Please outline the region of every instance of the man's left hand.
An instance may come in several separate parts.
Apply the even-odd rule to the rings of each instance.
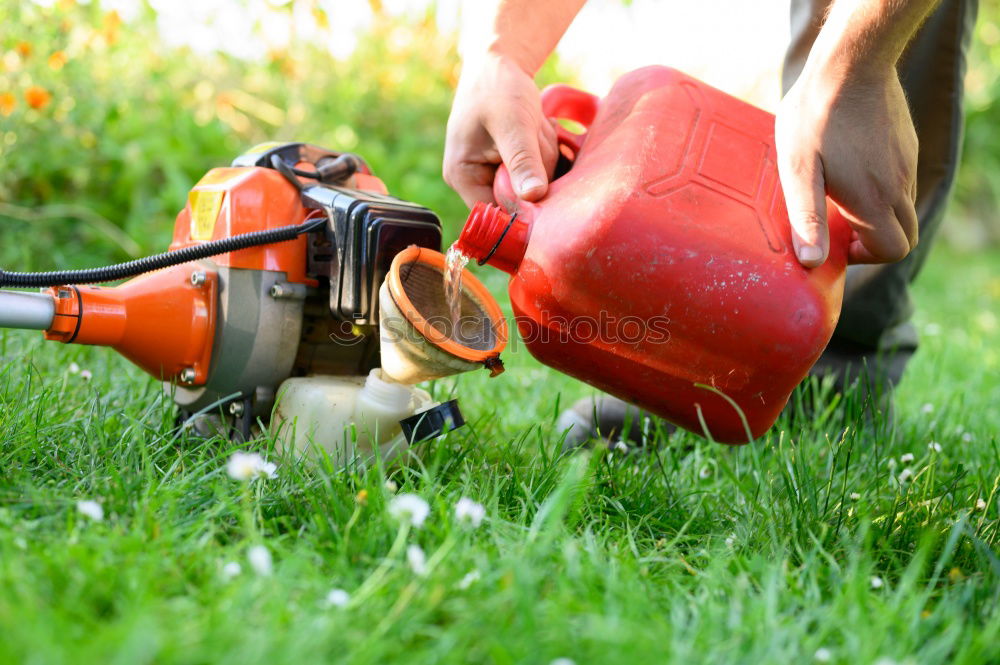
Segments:
[[[855,232],[848,252],[851,263],[884,263],[902,260],[915,246],[919,237],[915,208],[918,141],[895,66],[875,65],[872,70],[816,67],[812,72],[808,66],[783,100],[777,113],[776,134],[779,173],[791,223],[794,249],[799,260],[806,267],[817,267],[826,260],[829,250],[826,196],[835,202]]]

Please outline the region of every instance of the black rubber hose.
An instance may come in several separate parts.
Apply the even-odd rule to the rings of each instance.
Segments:
[[[229,252],[293,239],[302,234],[316,230],[327,223],[325,217],[307,221],[301,224],[251,232],[187,247],[115,265],[90,269],[43,272],[7,272],[0,269],[0,287],[40,288],[76,284],[88,284],[115,281],[135,276],[164,268]]]

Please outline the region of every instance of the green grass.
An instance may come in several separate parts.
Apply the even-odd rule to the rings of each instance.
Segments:
[[[848,396],[822,420],[786,419],[753,447],[727,448],[684,434],[662,437],[657,454],[624,456],[602,452],[562,456],[554,419],[559,409],[590,390],[535,363],[523,350],[507,355],[508,372],[490,381],[482,372],[439,382],[433,390],[459,394],[470,425],[426,446],[420,463],[387,473],[382,467],[349,474],[298,466],[269,452],[266,439],[239,447],[221,440],[199,441],[172,430],[173,411],[155,383],[108,350],[57,346],[26,332],[0,334],[0,661],[26,663],[496,663],[548,663],[560,657],[582,663],[813,663],[822,647],[835,663],[1000,663],[1000,560],[997,556],[1000,406],[1000,253],[959,256],[941,250],[934,255],[918,285],[918,321],[926,340],[898,393],[896,425],[860,431],[857,401]],[[430,501],[432,511],[423,528],[403,532],[387,512],[386,478]],[[261,450],[279,464],[278,477],[244,486],[226,476],[225,461],[238,448]],[[463,495],[485,504],[488,518],[477,530],[456,526],[452,506]],[[251,573],[245,551],[262,542],[274,555],[274,575],[266,578]],[[411,572],[402,550],[411,542],[424,547],[432,566],[425,578]],[[76,510],[79,499],[99,499],[106,518],[94,523]],[[354,594],[347,609],[324,607],[323,598],[334,587]],[[904,453],[913,453],[911,481],[897,483]],[[221,569],[229,561],[241,562],[244,573],[227,581]],[[69,370],[71,361],[93,374],[89,382]],[[469,571],[479,571],[478,582],[459,588]]]

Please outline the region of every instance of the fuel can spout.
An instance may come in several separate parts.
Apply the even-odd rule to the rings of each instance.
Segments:
[[[530,233],[530,226],[525,214],[527,209],[517,214],[509,214],[497,205],[484,202],[477,202],[472,209],[455,247],[471,259],[475,259],[481,265],[487,263],[510,274],[515,273],[526,250]]]

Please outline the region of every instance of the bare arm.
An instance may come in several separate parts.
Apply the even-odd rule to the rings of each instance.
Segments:
[[[467,44],[463,68],[448,124],[443,169],[444,177],[470,207],[476,200],[493,201],[492,185],[496,169],[502,161],[510,169],[512,182],[518,195],[527,200],[536,200],[544,195],[558,155],[555,130],[542,113],[538,89],[533,78],[586,0],[494,0],[489,26],[474,44]]]
[[[800,77],[781,103],[776,124],[779,170],[793,229],[793,240],[799,261],[809,267],[823,264],[830,249],[824,196],[829,195],[843,212],[857,235],[849,248],[851,262],[891,262],[904,258],[917,243],[916,190],[917,138],[895,67],[906,45],[939,0],[836,0],[818,37]]]

